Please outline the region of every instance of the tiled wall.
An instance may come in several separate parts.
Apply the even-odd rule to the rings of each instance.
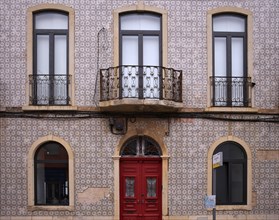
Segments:
[[[18,118],[10,119],[1,118],[1,139],[0,143],[1,149],[1,199],[0,203],[1,209],[1,216],[18,215],[40,215],[113,216],[113,161],[112,157],[121,137],[110,133],[107,119],[74,119],[70,120],[56,119],[22,119]],[[279,186],[279,165],[278,160],[264,160],[257,157],[257,150],[278,149],[278,126],[266,123],[238,122],[222,122],[203,119],[193,119],[189,120],[171,119],[169,136],[164,135],[164,141],[170,157],[169,162],[169,215],[175,216],[186,215],[205,215],[210,214],[204,207],[203,200],[207,190],[207,153],[211,144],[223,136],[233,135],[248,143],[252,153],[253,180],[254,204],[252,211],[220,211],[219,214],[229,215],[250,214],[278,214]],[[69,143],[74,152],[75,186],[76,203],[74,212],[59,211],[37,211],[31,212],[27,211],[27,199],[28,195],[27,180],[27,155],[31,145],[38,139],[51,134],[60,137]],[[106,196],[98,201],[91,203],[78,203],[77,195],[88,188],[108,188]],[[168,123],[166,119],[139,119],[134,123],[129,123],[129,128],[147,128],[152,124],[159,127],[167,127]]]
[[[98,77],[97,68],[106,68],[113,65],[113,20],[112,13],[114,9],[143,2],[147,5],[162,8],[168,11],[168,67],[183,70],[183,101],[186,107],[195,108],[206,108],[207,72],[206,17],[208,10],[219,7],[228,6],[240,7],[251,11],[253,15],[253,36],[254,40],[253,47],[254,60],[253,65],[253,80],[256,84],[255,89],[255,107],[265,109],[278,108],[279,75],[278,71],[279,65],[278,44],[279,2],[275,0],[265,0],[245,1],[241,0],[229,1],[178,1],[120,1],[102,0],[90,1],[82,0],[76,1],[72,0],[30,1],[25,0],[19,1],[0,1],[1,30],[0,43],[1,48],[0,59],[0,106],[21,106],[27,104],[25,97],[25,85],[27,81],[26,64],[26,16],[27,8],[42,3],[59,3],[73,8],[75,12],[75,87],[76,104],[80,106],[94,106],[98,101],[98,93],[94,101],[95,81]],[[100,33],[99,55],[97,33],[104,27],[106,32]]]
[[[109,133],[108,119],[89,118],[85,119],[13,118],[0,118],[0,159],[1,169],[0,216],[108,216],[114,216],[113,205],[113,163],[112,156],[121,137]],[[227,122],[202,119],[171,119],[169,136],[165,135],[164,139],[169,155],[169,215],[175,216],[198,215],[211,215],[203,206],[203,199],[206,194],[207,178],[207,153],[211,144],[223,136],[233,135],[243,140],[250,146],[252,154],[254,205],[252,211],[223,211],[218,214],[231,215],[279,215],[278,207],[279,195],[279,167],[278,160],[261,160],[257,158],[257,150],[278,149],[279,124],[255,122]],[[278,53],[279,47],[279,2],[275,0],[263,0],[245,1],[241,0],[229,1],[153,1],[142,1],[143,3],[168,10],[168,67],[183,70],[183,101],[186,107],[197,108],[206,108],[207,67],[206,16],[208,10],[218,7],[227,6],[241,7],[252,11],[254,19],[253,33],[254,43],[253,80],[256,84],[255,89],[255,108],[277,109],[279,101],[279,57]],[[28,7],[43,3],[59,3],[75,8],[75,86],[76,105],[81,106],[95,106],[98,96],[93,100],[97,76],[97,56],[100,58],[99,67],[105,68],[113,65],[113,24],[112,11],[117,8],[138,3],[140,1],[80,0],[49,1],[40,0],[0,1],[0,107],[20,107],[27,104],[25,98],[26,74],[26,12]],[[103,199],[91,204],[75,203],[75,212],[63,211],[27,211],[28,188],[27,183],[27,155],[32,144],[39,138],[50,134],[57,136],[68,142],[74,151],[75,159],[74,165],[75,173],[75,197],[88,188],[109,188],[109,193]],[[144,128],[154,124],[167,127],[167,119],[139,119],[129,126]],[[97,33],[104,27],[107,31],[100,34],[100,55],[97,54]]]

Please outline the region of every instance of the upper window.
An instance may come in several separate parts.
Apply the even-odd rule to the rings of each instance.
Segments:
[[[138,136],[138,137],[128,140],[123,147],[120,153],[121,156],[159,156],[162,154],[159,146],[155,141],[148,137],[144,136]]]
[[[35,105],[68,105],[70,101],[69,91],[69,85],[70,81],[68,71],[68,45],[69,23],[68,14],[61,11],[41,11],[33,14],[33,73],[30,77],[32,104]]]
[[[125,13],[120,15],[120,37],[119,35],[120,43],[120,63],[122,76],[120,80],[122,85],[121,98],[137,98],[141,99],[145,98],[158,99],[162,96],[162,90],[160,90],[161,79],[160,74],[160,68],[162,65],[161,44],[162,46],[161,15],[153,13]]]
[[[212,106],[222,106],[233,107],[231,106],[245,107],[250,106],[250,93],[249,89],[251,85],[250,78],[248,77],[247,64],[247,16],[229,13],[230,14],[220,14],[214,15],[212,19],[213,61],[213,72],[211,80],[212,90]]]
[[[216,205],[243,205],[247,204],[247,156],[245,151],[242,146],[235,142],[231,141],[227,141],[219,145],[215,150],[213,154],[215,154],[219,152],[223,152],[223,166],[216,168],[216,179],[212,181],[216,181]]]
[[[35,154],[34,162],[35,174],[35,205],[69,205],[69,178],[68,155],[66,149],[60,144],[56,142],[48,142],[39,147]]]

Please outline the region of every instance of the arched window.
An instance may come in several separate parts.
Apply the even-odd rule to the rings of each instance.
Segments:
[[[225,13],[227,14],[218,14],[213,16],[213,57],[214,61],[213,63],[214,89],[214,97],[213,106],[248,106],[247,87],[248,84],[247,79],[247,33],[246,16],[238,14]]]
[[[68,76],[68,13],[59,11],[42,11],[34,14],[33,41],[34,45],[33,50],[34,59],[33,66],[33,94],[33,104],[38,105],[66,105],[69,103],[68,86],[69,81]]]
[[[124,145],[120,153],[121,156],[159,156],[162,154],[159,146],[155,141],[148,137],[144,136],[137,136],[139,137],[135,137],[127,141]]]
[[[131,12],[129,13],[122,13],[120,16],[120,37],[120,64],[122,67],[122,98],[140,98],[138,99],[146,98],[159,99],[162,95],[159,88],[160,83],[160,78],[159,69],[162,65],[162,57],[161,53],[162,49],[162,19],[160,14],[143,12]]]
[[[60,144],[56,142],[53,141],[42,144],[37,150],[34,157],[35,189],[35,205],[69,205],[69,165],[68,160],[69,158],[66,149]]]
[[[243,205],[247,204],[247,156],[245,151],[241,145],[235,142],[231,141],[226,141],[228,142],[221,143],[214,151],[213,155],[219,152],[223,152],[223,166],[216,168],[216,205]]]

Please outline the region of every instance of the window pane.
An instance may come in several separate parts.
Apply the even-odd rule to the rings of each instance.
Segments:
[[[48,75],[49,73],[49,36],[47,35],[37,35],[37,74],[41,74]]]
[[[68,184],[68,155],[64,147],[57,143],[53,142],[49,142],[44,145],[37,150],[35,158],[36,174],[36,204],[41,205],[69,205]]]
[[[120,19],[121,19],[121,30],[160,30],[160,17],[154,15],[144,14],[128,14],[126,15],[122,15]]]
[[[217,16],[213,17],[213,31],[226,32],[245,32],[245,19],[237,16],[229,15],[220,15],[222,16]]]
[[[157,36],[144,36],[143,39],[143,65],[154,66],[156,66],[155,68],[153,67],[145,67],[144,70],[143,82],[144,88],[144,97],[147,98],[158,99],[159,97],[160,90],[159,89],[159,69],[157,66],[159,66],[159,37]]]
[[[49,36],[47,35],[37,35],[37,69],[36,86],[37,104],[42,105],[47,105],[49,102],[49,88],[50,84],[49,79]]]
[[[55,57],[55,74],[61,74],[66,75],[67,71],[67,36],[63,35],[55,35],[55,39],[54,37],[55,43],[55,47],[54,51]]]
[[[147,156],[160,156],[161,154],[160,150],[158,146],[147,139],[145,140],[144,141],[144,155]]]
[[[157,179],[154,177],[148,177],[147,180],[147,197],[156,197],[156,190],[157,192],[156,187]]]
[[[243,168],[243,164],[232,164],[231,167],[231,187],[232,203],[240,203],[244,202],[244,196],[243,198],[244,191]]]
[[[131,97],[133,98],[138,97],[138,66],[137,68],[138,62],[138,36],[123,36],[122,39],[122,65],[137,65],[134,67],[123,67],[122,70],[122,90],[123,88],[122,96],[126,98]]]
[[[68,86],[67,78],[66,73],[67,75],[67,36],[63,35],[55,35],[54,39],[55,41],[55,46],[54,50],[55,56],[55,66],[54,64],[55,70],[55,74],[61,75],[59,76],[55,76],[54,79],[54,96],[55,104],[59,105],[63,105],[67,104],[67,84]],[[60,76],[63,75],[65,76]]]
[[[138,143],[136,142],[138,142],[136,138],[135,140],[129,141],[130,142],[126,144],[123,148],[121,152],[121,155],[124,156],[131,155],[129,156],[134,156],[138,154],[138,146],[137,148]]]
[[[215,70],[214,75],[217,76],[226,76],[227,69],[226,68],[227,64],[226,57],[226,38],[224,37],[217,37],[215,38],[214,39],[214,68]]]
[[[46,12],[48,13],[39,13],[35,15],[35,28],[38,29],[68,29],[68,16],[63,14],[50,12]]]
[[[224,204],[228,203],[228,167],[227,163],[224,163],[223,166],[219,167],[216,171],[216,203],[217,205]]]
[[[143,39],[143,65],[159,66],[159,37],[157,36],[144,36]]]
[[[243,69],[244,71],[243,64],[244,59],[243,54],[243,38],[232,38],[232,76],[235,77],[243,77],[244,74]]]
[[[122,64],[125,65],[138,65],[138,36],[123,36],[122,39]]]
[[[125,196],[128,197],[134,197],[135,195],[135,178],[133,177],[126,177],[125,180],[126,185]]]
[[[228,141],[229,142],[225,142],[219,145],[214,152],[214,154],[218,153],[219,152],[223,152],[223,160],[241,159],[245,159],[246,158],[246,154],[242,149],[240,145],[234,142]]]

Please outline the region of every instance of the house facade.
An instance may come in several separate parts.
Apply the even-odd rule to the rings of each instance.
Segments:
[[[274,0],[234,1],[225,0],[199,1],[159,1],[61,0],[47,1],[43,0],[21,1],[0,1],[0,156],[0,220],[37,219],[152,220],[213,220],[213,209],[205,205],[206,196],[214,195],[217,220],[274,220],[279,218],[279,60],[278,53],[279,27],[279,2]],[[215,155],[222,155],[218,166],[212,162]]]

